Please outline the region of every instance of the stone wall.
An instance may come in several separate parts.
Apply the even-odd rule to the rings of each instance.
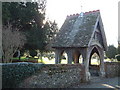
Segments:
[[[113,77],[120,76],[120,62],[105,62],[105,69],[106,77]]]
[[[14,63],[4,64],[0,64],[1,67],[2,65],[2,88],[57,88],[68,87],[75,84],[80,84],[81,82],[85,82],[85,69],[83,65],[79,64],[51,64],[45,65],[47,64],[30,63],[24,62],[26,63],[19,62],[21,63]]]
[[[47,65],[39,72],[24,80],[19,86],[20,88],[24,87],[22,88],[63,88],[68,87],[75,84],[81,84],[79,83],[84,82],[85,78],[84,66],[83,66],[79,64],[57,64],[52,65]]]
[[[89,69],[91,76],[99,76],[100,72],[100,66],[98,65],[91,65],[90,64]]]
[[[0,66],[2,65],[2,87],[5,88],[19,88],[17,87],[22,88],[63,88],[71,86],[75,84],[79,84],[83,82],[85,82],[85,67],[83,65],[79,64],[49,64],[49,65],[33,63],[10,63],[12,64],[0,64]],[[106,77],[111,77],[120,76],[120,62],[107,62],[106,61],[105,66]],[[99,67],[94,66],[90,68],[95,70],[99,72]],[[96,72],[93,72],[93,74],[95,73],[96,75]]]

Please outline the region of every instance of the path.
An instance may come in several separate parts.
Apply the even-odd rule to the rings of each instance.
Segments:
[[[95,77],[90,79],[92,80],[88,83],[76,86],[72,87],[75,88],[111,88],[116,90],[120,90],[120,77],[110,78],[101,78]]]

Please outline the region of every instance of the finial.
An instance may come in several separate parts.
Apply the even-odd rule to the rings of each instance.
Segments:
[[[82,11],[83,6],[81,4],[81,13]]]
[[[83,8],[82,4],[81,6],[81,10],[80,17],[83,17],[84,14],[82,10]]]

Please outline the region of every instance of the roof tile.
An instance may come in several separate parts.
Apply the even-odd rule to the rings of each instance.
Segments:
[[[99,10],[95,10],[93,11],[85,12],[83,16],[84,17],[79,17],[80,14],[74,14],[67,17],[58,34],[56,38],[54,43],[53,43],[52,47],[87,47],[89,42],[94,29],[94,28],[97,18],[100,14],[99,15]]]

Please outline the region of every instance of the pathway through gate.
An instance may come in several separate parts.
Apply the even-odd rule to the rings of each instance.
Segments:
[[[86,84],[87,83],[83,83],[83,84],[71,87],[72,88],[110,88],[114,90],[120,90],[120,82],[119,84],[120,77],[108,78],[104,78],[92,77],[90,82]]]

